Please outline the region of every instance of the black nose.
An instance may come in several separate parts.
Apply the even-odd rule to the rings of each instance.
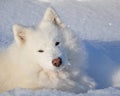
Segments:
[[[59,57],[57,58],[53,60],[52,59],[52,64],[56,67],[60,67],[60,66],[62,63],[62,59]]]

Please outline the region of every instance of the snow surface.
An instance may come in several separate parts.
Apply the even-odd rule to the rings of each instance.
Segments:
[[[19,89],[11,90],[11,91],[0,94],[0,96],[120,96],[120,90],[116,88],[109,88],[105,89],[97,90],[92,91],[94,90],[87,92],[89,93],[86,93],[82,94],[84,93],[79,94],[69,93],[64,92],[55,90],[41,90],[35,91],[24,89]]]
[[[88,53],[88,60],[87,58],[88,64],[87,73],[96,81],[97,85],[96,90],[94,91],[89,91],[88,93],[75,95],[76,94],[70,93],[65,93],[60,91],[52,90],[43,90],[35,92],[34,91],[19,89],[14,90],[6,93],[0,94],[2,96],[14,95],[21,96],[31,95],[50,96],[103,96],[120,96],[120,89],[112,88],[107,88],[112,85],[113,81],[117,84],[117,81],[120,85],[120,58],[120,26],[120,0],[1,0],[0,3],[0,48],[9,46],[9,44],[11,44],[13,40],[12,25],[17,23],[18,24],[23,24],[27,26],[31,26],[36,24],[39,23],[46,9],[46,8],[51,6],[54,7],[62,19],[75,33],[76,34],[81,38],[85,45],[87,53]],[[102,89],[102,90],[98,90],[98,89]]]

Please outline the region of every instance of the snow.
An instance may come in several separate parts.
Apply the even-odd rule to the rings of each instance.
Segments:
[[[90,92],[82,94],[67,93],[55,90],[46,90],[34,91],[22,89],[16,89],[12,91],[1,94],[0,95],[3,96],[15,95],[16,96],[24,96],[28,95],[33,96],[33,95],[48,96],[81,96],[119,96],[120,94],[120,89],[115,88],[111,88],[112,84],[119,85],[120,83],[120,58],[120,26],[120,11],[119,13],[120,5],[120,0],[64,0],[12,0],[1,0],[0,3],[0,48],[9,46],[12,42],[13,40],[12,25],[17,23],[18,24],[23,24],[27,26],[31,26],[37,24],[41,20],[43,15],[46,8],[51,6],[55,8],[61,18],[65,23],[70,28],[81,38],[85,45],[87,53],[88,53],[88,58],[87,60],[88,64],[87,73],[96,81],[97,85],[96,90],[88,91]]]
[[[116,88],[111,88],[110,86],[110,88],[98,90],[92,90],[87,93],[82,94],[84,93],[78,94],[70,93],[54,90],[39,90],[35,91],[24,89],[19,89],[11,90],[11,91],[0,94],[0,96],[120,96],[120,90]]]

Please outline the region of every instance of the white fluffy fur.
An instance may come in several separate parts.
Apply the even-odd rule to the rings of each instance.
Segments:
[[[83,45],[79,41],[81,40],[76,39],[76,38],[71,31],[67,29],[63,23],[61,21],[54,10],[50,8],[48,8],[41,23],[37,25],[39,26],[33,27],[25,27],[18,25],[14,25],[13,28],[15,42],[7,49],[1,52],[0,57],[0,90],[1,92],[9,90],[16,88],[22,88],[39,89],[48,88],[61,90],[65,91],[76,92],[85,92],[90,89],[94,88],[95,84],[93,80],[86,75],[85,76],[83,61],[85,61],[86,54]],[[63,62],[62,66],[58,67],[53,66],[52,64],[52,60],[56,58],[61,57]],[[56,46],[55,47],[55,42],[60,42],[60,45]],[[44,50],[44,52],[42,53],[38,52],[38,50]]]

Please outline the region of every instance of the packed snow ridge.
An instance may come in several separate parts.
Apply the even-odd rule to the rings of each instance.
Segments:
[[[0,96],[120,96],[120,90],[115,88],[106,88],[108,89],[94,90],[95,91],[92,90],[87,93],[83,93],[79,94],[69,93],[56,90],[41,90],[35,91],[24,89],[19,89],[11,90],[11,91],[0,94]]]

